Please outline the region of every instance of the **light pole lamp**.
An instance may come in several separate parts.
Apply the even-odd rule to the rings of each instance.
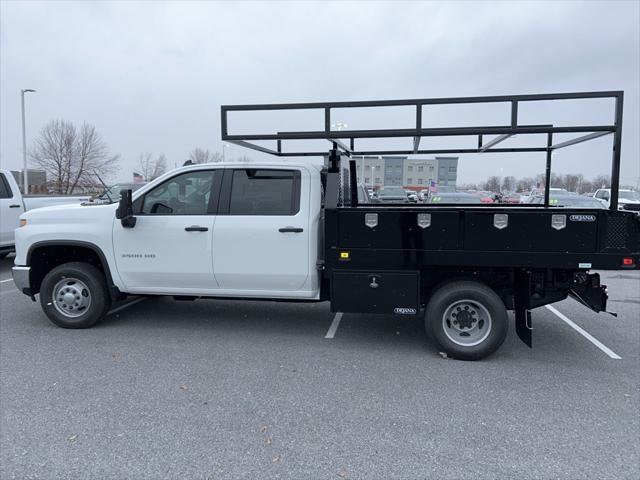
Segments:
[[[26,143],[26,138],[25,115],[25,103],[24,99],[25,93],[31,93],[37,91],[33,89],[22,89],[21,92],[21,99],[22,121],[22,139],[23,161],[23,193],[28,195],[28,175],[27,166]]]

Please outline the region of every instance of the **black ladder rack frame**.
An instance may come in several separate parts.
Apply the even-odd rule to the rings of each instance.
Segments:
[[[623,106],[624,91],[600,91],[567,93],[420,99],[373,101],[296,103],[281,104],[221,105],[221,136],[223,141],[280,157],[330,156],[336,158],[336,151],[345,156],[437,154],[494,153],[546,152],[545,208],[549,207],[551,160],[553,151],[610,134],[614,134],[611,168],[611,185],[610,210],[617,210],[620,167]],[[614,124],[608,125],[566,126],[540,125],[519,125],[518,120],[518,107],[523,102],[598,98],[615,100]],[[324,129],[316,131],[302,131],[280,132],[273,134],[228,134],[228,112],[269,111],[276,110],[324,110]],[[422,107],[426,105],[505,103],[511,104],[511,120],[509,125],[439,128],[422,128]],[[394,107],[399,106],[415,106],[415,128],[395,129],[376,129],[339,131],[331,129],[332,108]],[[455,136],[471,136],[478,136],[478,148],[444,149],[419,149],[422,137]],[[413,149],[357,150],[356,139],[371,138],[394,138],[398,137],[413,138]],[[546,146],[530,147],[502,148],[497,146],[512,135],[547,134]],[[306,151],[283,152],[283,142],[290,140],[319,140],[331,142],[330,151]],[[575,138],[553,144],[553,136],[557,133],[579,133]],[[268,140],[276,141],[275,150],[251,142]],[[490,141],[483,142],[486,135],[498,135]],[[353,171],[355,162],[351,162]]]

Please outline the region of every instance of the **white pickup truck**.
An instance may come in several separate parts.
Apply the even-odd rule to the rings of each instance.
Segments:
[[[43,311],[54,324],[68,328],[87,328],[105,317],[113,301],[128,295],[169,295],[185,301],[202,297],[282,300],[303,302],[328,301],[333,312],[423,316],[427,333],[441,351],[457,359],[478,360],[496,351],[505,340],[510,321],[506,311],[514,310],[516,335],[526,344],[532,346],[532,310],[571,297],[596,312],[607,311],[607,291],[595,270],[637,270],[640,264],[640,218],[633,213],[612,208],[575,209],[545,205],[406,203],[370,203],[358,191],[354,137],[346,145],[330,131],[332,108],[344,108],[344,103],[221,106],[222,139],[280,157],[290,156],[285,162],[203,164],[187,166],[171,171],[137,191],[124,190],[118,203],[69,205],[38,209],[22,214],[16,234],[16,254],[13,276],[17,288],[35,301],[37,294]],[[326,130],[233,135],[228,133],[227,111],[322,108]],[[472,101],[513,102],[549,99],[548,95],[350,103],[345,106],[393,106],[415,102],[416,111],[429,102],[454,104]],[[326,138],[332,145],[326,155],[316,150],[289,152],[282,148],[281,141]],[[469,131],[480,138],[488,131],[497,134],[532,134],[531,129],[475,127]],[[386,138],[391,129],[350,132],[363,138]],[[396,132],[413,138],[416,148],[421,137],[435,132],[419,129]],[[276,151],[250,142],[264,138],[276,140]],[[323,157],[326,169],[305,159],[296,160],[292,157]],[[435,129],[439,135],[462,135],[458,129]],[[619,162],[613,162],[612,183],[619,179]],[[540,133],[555,133],[554,127],[544,125]],[[620,123],[605,128],[620,132]]]
[[[627,189],[618,189],[618,210],[628,210],[640,213],[640,194],[639,192]],[[606,208],[610,208],[610,203],[611,189],[607,188],[599,189],[594,193],[594,198],[600,201]]]
[[[78,196],[22,195],[14,178],[10,171],[6,170],[0,170],[0,258],[3,258],[13,251],[14,247],[14,231],[19,225],[18,219],[20,215],[26,211],[48,206],[73,203],[78,203],[89,200],[90,196]]]

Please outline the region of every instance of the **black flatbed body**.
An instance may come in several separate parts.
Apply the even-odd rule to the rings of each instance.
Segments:
[[[324,188],[324,249],[318,267],[322,272],[322,296],[330,301],[332,311],[416,315],[420,313],[434,290],[458,279],[472,280],[489,287],[498,294],[507,309],[514,309],[517,335],[531,347],[531,309],[562,300],[569,295],[596,312],[606,311],[607,291],[594,270],[637,269],[640,264],[640,216],[634,212],[618,210],[623,100],[623,91],[601,91],[551,94],[371,101],[249,105],[227,105],[221,107],[222,140],[279,157],[324,157],[327,170]],[[544,204],[540,205],[470,204],[358,204],[355,156],[384,155],[511,153],[515,155],[523,152],[544,154],[545,166]],[[605,136],[612,137],[610,208],[606,209],[564,208],[550,205],[552,155],[555,151]],[[532,102],[595,99],[611,102],[613,123],[585,125],[522,124],[519,119],[519,106]],[[324,125],[315,130],[237,134],[230,132],[228,113],[283,111],[323,111]],[[462,104],[508,104],[510,115],[502,125],[424,128],[423,109],[431,105],[457,105]],[[415,107],[415,127],[340,131],[331,124],[333,109]],[[477,147],[427,149],[421,142],[423,138],[477,136]],[[413,148],[397,147],[370,149],[362,147],[363,139],[395,139],[403,137],[411,139]],[[515,135],[530,139],[546,137],[545,143],[504,148],[502,142]],[[326,140],[331,147],[326,151],[298,148],[304,141]],[[292,143],[297,147],[294,151],[284,146]]]
[[[639,216],[633,212],[581,209],[521,207],[463,207],[427,206],[397,207],[377,206],[339,208],[325,211],[325,223],[328,254],[325,261],[331,269],[364,268],[373,264],[395,269],[422,268],[434,266],[453,267],[457,266],[507,268],[543,268],[613,270],[633,267],[623,265],[624,258],[634,258],[634,268],[640,261]],[[372,227],[366,226],[366,214],[377,216],[377,224]],[[418,215],[429,214],[429,226],[419,226]],[[499,215],[506,216],[506,226],[496,227],[493,222]],[[348,260],[340,259],[340,252],[349,252]],[[552,224],[554,217],[561,223],[554,228]]]

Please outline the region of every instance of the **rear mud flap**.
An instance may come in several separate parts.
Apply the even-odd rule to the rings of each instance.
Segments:
[[[514,298],[515,320],[516,332],[518,336],[528,347],[532,348],[532,324],[530,308],[530,275],[528,271],[520,270],[515,273],[515,285]]]

